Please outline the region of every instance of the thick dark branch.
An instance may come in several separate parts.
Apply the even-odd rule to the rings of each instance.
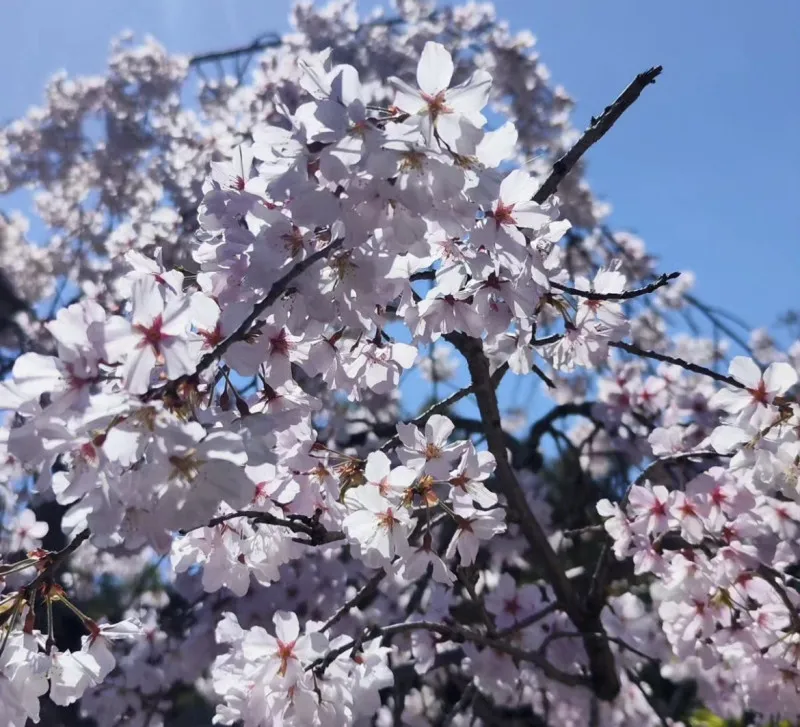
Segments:
[[[560,340],[564,337],[564,333],[554,333],[544,338],[538,339],[534,338],[531,342],[532,347],[549,345],[556,342]]]
[[[505,495],[509,509],[515,513],[522,533],[530,545],[548,580],[553,587],[558,601],[579,630],[586,633],[584,643],[591,674],[591,687],[600,700],[614,700],[620,691],[620,684],[615,662],[607,642],[596,637],[595,633],[603,631],[598,614],[590,614],[584,608],[566,574],[561,562],[549,542],[547,535],[536,518],[509,462],[506,450],[506,439],[502,428],[496,393],[491,381],[489,363],[484,353],[481,341],[459,333],[451,333],[444,337],[464,355],[468,365],[489,449],[496,459],[497,467],[495,472],[498,488]]]
[[[551,286],[561,291],[576,296],[590,300],[604,301],[623,300],[628,300],[652,293],[680,276],[680,272],[675,272],[668,274],[663,274],[655,281],[647,285],[640,288],[619,293],[604,293],[592,291],[581,290],[552,281]]]
[[[589,148],[606,134],[620,117],[638,98],[644,89],[655,81],[662,71],[662,66],[656,66],[638,75],[614,102],[606,108],[599,118],[592,118],[590,125],[573,147],[554,164],[551,173],[534,196],[533,200],[540,204],[547,200],[556,190],[561,182]]]
[[[706,367],[686,361],[680,358],[644,349],[629,343],[611,341],[609,345],[635,355],[648,358],[659,361],[676,365],[686,370],[706,376],[719,382],[727,384],[736,388],[747,390],[746,386],[732,377],[727,375],[720,374]]]
[[[409,282],[414,282],[422,280],[434,280],[436,276],[436,271],[431,269],[415,272],[409,277]]]

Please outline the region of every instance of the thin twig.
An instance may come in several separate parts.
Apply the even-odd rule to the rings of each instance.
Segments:
[[[189,66],[198,66],[206,63],[219,61],[244,55],[248,55],[272,48],[279,47],[282,43],[282,37],[276,34],[264,34],[249,44],[235,47],[221,51],[199,54],[192,56],[189,60]]]
[[[393,624],[381,627],[377,626],[368,630],[364,640],[380,637],[387,637],[419,630],[428,631],[457,642],[468,641],[509,655],[521,661],[532,663],[541,669],[546,676],[569,686],[588,686],[588,679],[582,674],[565,672],[551,664],[537,651],[529,651],[483,635],[455,624],[449,624],[427,621],[412,621]],[[358,640],[351,640],[309,665],[306,669],[322,672],[340,656],[357,645]]]
[[[561,182],[589,148],[603,137],[620,117],[638,98],[644,89],[655,81],[662,71],[662,66],[656,66],[638,75],[611,105],[607,106],[599,118],[592,117],[590,125],[569,151],[556,161],[548,177],[533,197],[533,201],[542,204],[554,193]]]
[[[704,366],[699,365],[674,356],[659,353],[651,350],[643,349],[635,345],[621,341],[610,341],[609,346],[617,348],[638,356],[649,358],[659,361],[676,365],[686,370],[706,376],[719,382],[727,384],[736,388],[746,390],[748,387],[732,377],[727,375],[720,374]]]
[[[500,638],[516,633],[538,622],[558,610],[559,606],[557,602],[553,602],[541,610],[515,623],[515,624],[497,632],[497,637]]]
[[[182,384],[195,379],[201,373],[223,356],[232,344],[244,338],[262,313],[274,303],[286,290],[291,282],[318,261],[340,247],[344,243],[344,238],[339,238],[295,265],[292,269],[274,283],[265,297],[254,306],[251,312],[233,333],[201,358],[194,373],[181,376],[158,388],[149,390],[144,399],[149,400],[168,391],[176,391]]]
[[[49,552],[38,560],[39,573],[26,585],[18,590],[11,617],[6,626],[7,630],[0,646],[0,656],[4,650],[23,602],[32,598],[43,584],[51,582],[55,573],[64,563],[67,558],[84,542],[90,537],[91,531],[87,528],[80,533],[62,549],[56,552]]]
[[[474,384],[459,390],[447,397],[434,404],[418,416],[406,423],[412,424],[417,427],[422,426],[434,415],[446,411],[456,403],[470,394],[474,393]],[[508,364],[504,363],[491,376],[492,383],[496,388],[509,368]],[[389,439],[379,448],[381,452],[386,452],[398,446],[401,440],[399,434],[396,434]]]
[[[618,293],[606,293],[578,289],[568,286],[563,285],[554,281],[550,281],[551,286],[563,292],[586,299],[600,301],[628,300],[652,293],[680,276],[681,272],[673,272],[669,274],[663,274],[655,281],[643,287]]]
[[[377,590],[379,584],[387,574],[384,568],[380,568],[355,595],[338,609],[336,613],[327,621],[323,625],[319,630],[326,631],[337,623],[348,613],[354,608],[359,607],[362,603],[370,598]]]
[[[602,549],[593,574],[586,600],[589,608],[598,614],[605,604],[605,590],[610,569],[612,552],[610,543],[606,542]],[[720,459],[726,456],[711,450],[696,451],[665,456],[651,463],[630,483],[620,503],[620,508],[625,508],[631,491],[634,486],[640,486],[651,477],[657,467],[695,459]]]
[[[321,545],[344,539],[344,534],[338,531],[329,531],[317,522],[311,522],[312,518],[308,518],[304,521],[297,519],[283,519],[266,512],[244,510],[240,510],[215,517],[206,523],[177,531],[181,535],[185,535],[195,530],[205,527],[213,528],[232,519],[241,518],[247,518],[256,523],[284,527],[300,535],[306,535],[309,539],[308,544],[315,545]]]

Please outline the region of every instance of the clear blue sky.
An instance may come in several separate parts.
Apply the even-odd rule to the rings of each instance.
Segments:
[[[800,130],[800,42],[800,1],[772,0],[764,5],[744,0],[657,3],[638,0],[497,0],[498,13],[517,29],[532,29],[554,82],[563,85],[578,102],[573,121],[579,128],[611,101],[638,71],[659,63],[665,72],[599,145],[589,152],[589,178],[597,194],[614,204],[613,224],[640,232],[652,252],[662,257],[662,270],[691,269],[697,273],[699,294],[755,324],[770,324],[789,307],[799,307],[800,253]],[[150,32],[174,52],[198,52],[243,43],[262,31],[288,29],[288,0],[135,0],[131,2],[92,0],[3,2],[0,16],[0,121],[12,118],[42,99],[42,87],[51,72],[63,67],[75,74],[103,72],[110,37],[127,28],[140,35]]]

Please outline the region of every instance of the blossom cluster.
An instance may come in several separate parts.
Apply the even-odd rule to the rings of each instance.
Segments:
[[[800,409],[796,396],[800,343],[785,353],[761,330],[723,376],[716,365],[727,352],[718,340],[670,335],[669,316],[686,308],[692,276],[660,276],[638,237],[609,231],[577,164],[546,200],[539,195],[552,163],[574,142],[563,92],[550,88],[528,34],[512,35],[487,4],[437,10],[424,0],[397,0],[398,18],[360,22],[350,2],[294,9],[296,32],[265,48],[250,82],[203,79],[198,110],[180,105],[191,62],[170,56],[152,40],[138,49],[115,44],[108,78],[54,79],[46,107],[0,131],[0,191],[41,183],[34,203],[53,235],[46,245],[30,245],[22,216],[0,219],[0,260],[31,273],[16,292],[31,305],[54,297],[45,321],[23,310],[2,334],[17,351],[0,386],[5,464],[1,470],[0,691],[3,724],[15,727],[40,719],[40,699],[61,706],[80,700],[80,714],[101,724],[167,724],[182,696],[212,705],[214,723],[247,725],[494,724],[499,713],[537,724],[680,725],[685,713],[668,714],[650,682],[694,680],[704,703],[722,715],[799,713],[800,635],[797,529],[800,525]],[[497,388],[506,373],[542,384],[554,406],[517,439],[523,404],[501,413]],[[403,410],[404,381],[418,374],[434,389],[433,403],[414,418]],[[116,623],[107,623],[90,610],[101,578],[121,594]],[[92,146],[90,126],[102,118],[108,143]],[[70,641],[63,614],[84,627],[83,639]],[[456,404],[474,395],[479,419]],[[548,436],[560,457],[544,466]],[[716,327],[715,310],[699,308]]]
[[[751,358],[740,356],[731,361],[729,373],[736,385],[723,387],[710,397],[709,408],[722,411],[722,420],[693,447],[681,445],[663,456],[667,459],[702,452],[722,462],[688,479],[679,478],[677,488],[653,483],[644,477],[629,487],[623,507],[602,499],[597,510],[605,518],[604,527],[613,539],[616,558],[632,557],[635,574],[648,578],[650,594],[672,657],[681,664],[672,668],[673,675],[698,676],[708,687],[704,696],[720,712],[734,717],[744,709],[767,713],[794,713],[798,708],[797,608],[800,601],[793,572],[797,557],[796,537],[800,526],[800,403],[786,396],[798,382],[797,369],[785,362],[773,362],[763,372]]]

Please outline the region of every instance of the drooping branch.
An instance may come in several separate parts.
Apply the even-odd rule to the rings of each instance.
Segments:
[[[642,92],[648,85],[653,84],[663,70],[661,66],[656,66],[638,75],[611,105],[607,106],[599,118],[592,117],[590,125],[569,151],[556,161],[549,176],[535,194],[533,200],[540,204],[547,200],[556,190],[559,185],[587,150],[604,136],[621,116],[638,98]]]
[[[693,451],[664,456],[648,465],[628,486],[624,495],[619,504],[621,508],[625,508],[631,491],[634,486],[641,486],[655,474],[657,470],[671,465],[696,459],[722,459],[727,456],[712,450]],[[608,580],[612,558],[611,546],[607,541],[602,549],[593,573],[586,600],[588,609],[599,614],[605,604],[605,590]]]
[[[633,344],[621,341],[611,341],[608,345],[623,350],[634,355],[676,365],[686,370],[703,375],[719,382],[727,384],[736,388],[746,390],[748,387],[734,378],[730,376],[718,373],[708,368],[685,360],[678,357],[659,353],[651,350],[643,349]]]

